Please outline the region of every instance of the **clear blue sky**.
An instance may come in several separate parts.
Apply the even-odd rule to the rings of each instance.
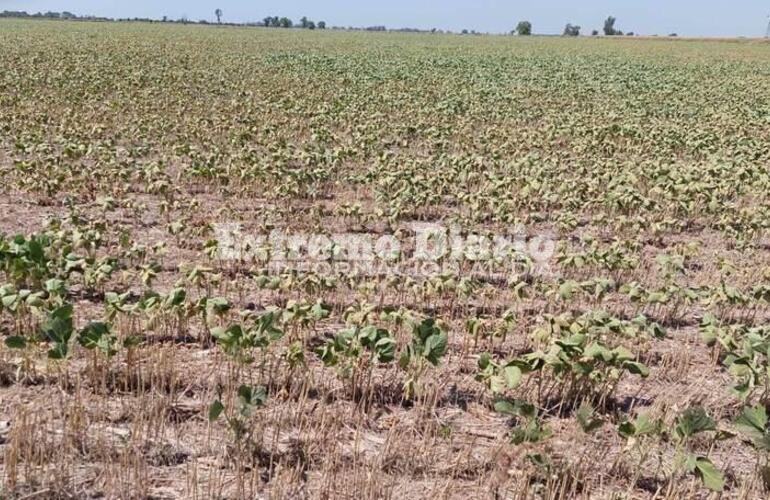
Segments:
[[[390,0],[378,2],[362,0],[262,0],[253,2],[230,0],[169,0],[161,2],[156,0],[34,0],[28,1],[0,0],[0,10],[26,10],[30,12],[50,10],[113,17],[145,17],[160,18],[165,15],[175,19],[185,15],[192,20],[213,19],[213,11],[218,7],[224,11],[224,19],[238,22],[259,20],[268,15],[284,15],[296,20],[304,15],[314,20],[325,20],[329,26],[352,26],[385,25],[390,28],[409,27],[450,29],[456,31],[464,28],[487,32],[508,32],[522,19],[532,21],[536,33],[560,33],[567,22],[582,26],[584,34],[602,27],[602,20],[611,14],[618,18],[617,29],[645,34],[666,34],[674,32],[689,36],[764,36],[770,13],[770,0],[524,0]]]

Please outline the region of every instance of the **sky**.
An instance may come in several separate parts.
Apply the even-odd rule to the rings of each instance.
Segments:
[[[521,20],[530,20],[536,34],[560,34],[566,23],[581,25],[584,35],[595,29],[601,31],[606,16],[613,15],[618,19],[616,29],[650,35],[676,33],[683,36],[739,36],[756,37],[765,35],[770,15],[770,0],[517,0],[390,0],[378,2],[362,0],[264,0],[256,1],[218,0],[65,0],[34,0],[28,1],[0,0],[0,10],[53,11],[69,11],[79,15],[89,14],[108,17],[141,17],[160,18],[164,16],[175,19],[185,16],[191,20],[214,20],[214,10],[219,7],[224,13],[223,20],[234,22],[258,21],[269,15],[285,16],[297,20],[304,15],[315,21],[324,20],[330,26],[361,26],[384,25],[390,28],[412,27],[427,29],[434,28],[457,31],[464,29],[496,33],[509,32]]]

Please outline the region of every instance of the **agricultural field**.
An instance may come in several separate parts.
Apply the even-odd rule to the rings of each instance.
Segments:
[[[308,498],[335,499],[490,498],[768,498],[770,480],[770,44],[763,41],[569,38],[354,33],[203,26],[2,20],[0,32],[0,498]]]

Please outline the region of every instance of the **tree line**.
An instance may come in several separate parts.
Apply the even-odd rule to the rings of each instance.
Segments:
[[[5,10],[0,13],[0,18],[56,19],[61,20],[113,21],[159,22],[164,23],[199,24],[211,24],[208,20],[190,21],[186,15],[174,20],[165,15],[160,19],[133,17],[135,18],[116,18],[93,16],[81,16],[68,12],[56,12],[52,11],[31,13],[24,11],[15,11]],[[223,23],[222,19],[224,15],[223,11],[219,8],[214,11],[217,24],[240,25],[288,28],[319,29],[326,29],[327,25],[325,21],[315,22],[303,16],[296,25],[289,17],[270,16],[266,17],[261,21],[254,23]]]
[[[178,19],[171,19],[166,15],[160,20],[149,18],[115,18],[92,16],[79,16],[70,12],[57,12],[49,11],[30,14],[25,11],[15,11],[5,10],[0,13],[0,18],[62,19],[67,20],[112,21],[130,21],[192,24],[210,24],[209,20],[190,21],[185,15]],[[214,12],[217,24],[224,24],[242,26],[258,26],[274,28],[299,28],[313,30],[318,29],[322,30],[328,28],[325,21],[314,21],[305,16],[300,19],[298,23],[287,17],[277,16],[267,16],[258,22],[238,23],[222,23],[224,13],[218,7]],[[366,31],[391,31],[441,33],[451,33],[451,31],[438,30],[435,28],[428,30],[413,28],[389,29],[384,26],[378,25],[359,28],[351,27],[343,28],[333,27],[333,29],[361,30]],[[602,32],[606,36],[634,36],[634,32],[625,33],[615,28],[617,19],[612,15],[605,20]],[[521,36],[529,36],[533,34],[533,25],[529,20],[520,21],[511,33]],[[581,35],[581,26],[567,23],[561,35],[574,37]],[[464,29],[461,34],[480,34],[475,31]],[[591,36],[599,36],[599,30],[593,30]],[[668,36],[678,36],[673,33]]]
[[[29,13],[25,11],[15,11],[5,10],[0,13],[0,18],[21,18],[44,19],[61,19],[76,20],[80,19],[85,20],[99,20],[110,21],[114,19],[94,16],[79,16],[70,12],[65,11],[63,12],[57,12],[49,11],[45,12]]]
[[[299,24],[295,25],[291,19],[286,17],[272,16],[268,16],[263,19],[261,25],[266,27],[289,28],[296,27],[313,30],[316,29],[326,29],[326,22],[324,21],[315,22],[305,17],[301,17]]]
[[[604,36],[623,36],[624,32],[615,28],[616,20],[615,16],[610,16],[604,21],[603,32]],[[521,21],[511,33],[521,36],[528,36],[533,34],[533,27],[531,21]],[[581,31],[581,26],[567,23],[562,33],[563,36],[579,36]],[[591,34],[594,36],[599,36],[599,31],[594,29]],[[627,32],[625,36],[634,36],[634,32]],[[670,36],[676,36],[674,33]]]

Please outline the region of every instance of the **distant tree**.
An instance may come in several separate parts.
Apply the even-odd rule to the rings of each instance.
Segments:
[[[305,29],[309,27],[309,23],[310,23],[309,19],[305,16],[303,16],[300,20],[300,24],[301,28]]]
[[[678,34],[676,33],[672,33],[667,36],[671,37],[678,37]]]
[[[307,29],[311,30],[315,30],[316,29],[316,25],[314,21],[308,21],[307,28]]]
[[[593,30],[591,34],[593,36],[598,36],[599,33],[598,30]]]
[[[565,27],[564,29],[563,36],[569,36],[576,37],[580,35],[580,31],[581,27],[577,25],[573,25],[568,23]]]
[[[532,26],[531,22],[527,21],[522,21],[518,23],[516,29],[516,33],[520,36],[528,36],[532,34]]]
[[[168,16],[164,15],[162,18],[162,22],[168,22]]]
[[[215,15],[217,19],[217,23],[220,24],[221,24],[221,18],[223,14],[222,10],[219,8],[218,7],[215,11]]]
[[[466,29],[463,29],[461,32],[461,34],[466,35],[470,32]]]
[[[615,26],[616,18],[610,15],[605,21],[603,31],[606,36],[614,36],[622,33],[615,30]]]
[[[635,36],[635,33],[633,32],[629,32],[625,35],[630,37]]]
[[[29,14],[25,11],[10,11],[6,10],[0,13],[0,17],[7,18],[12,18],[16,17],[23,18],[29,17]]]
[[[281,23],[285,20],[289,22],[289,28],[291,25],[291,21],[286,18],[280,18],[277,16],[269,16],[263,19],[263,24],[268,27],[283,27]]]
[[[289,18],[285,17],[283,17],[279,19],[278,25],[282,28],[290,28],[293,26],[293,22]]]
[[[324,21],[319,21],[317,25],[318,29],[322,29],[320,30],[326,29],[326,22]]]

